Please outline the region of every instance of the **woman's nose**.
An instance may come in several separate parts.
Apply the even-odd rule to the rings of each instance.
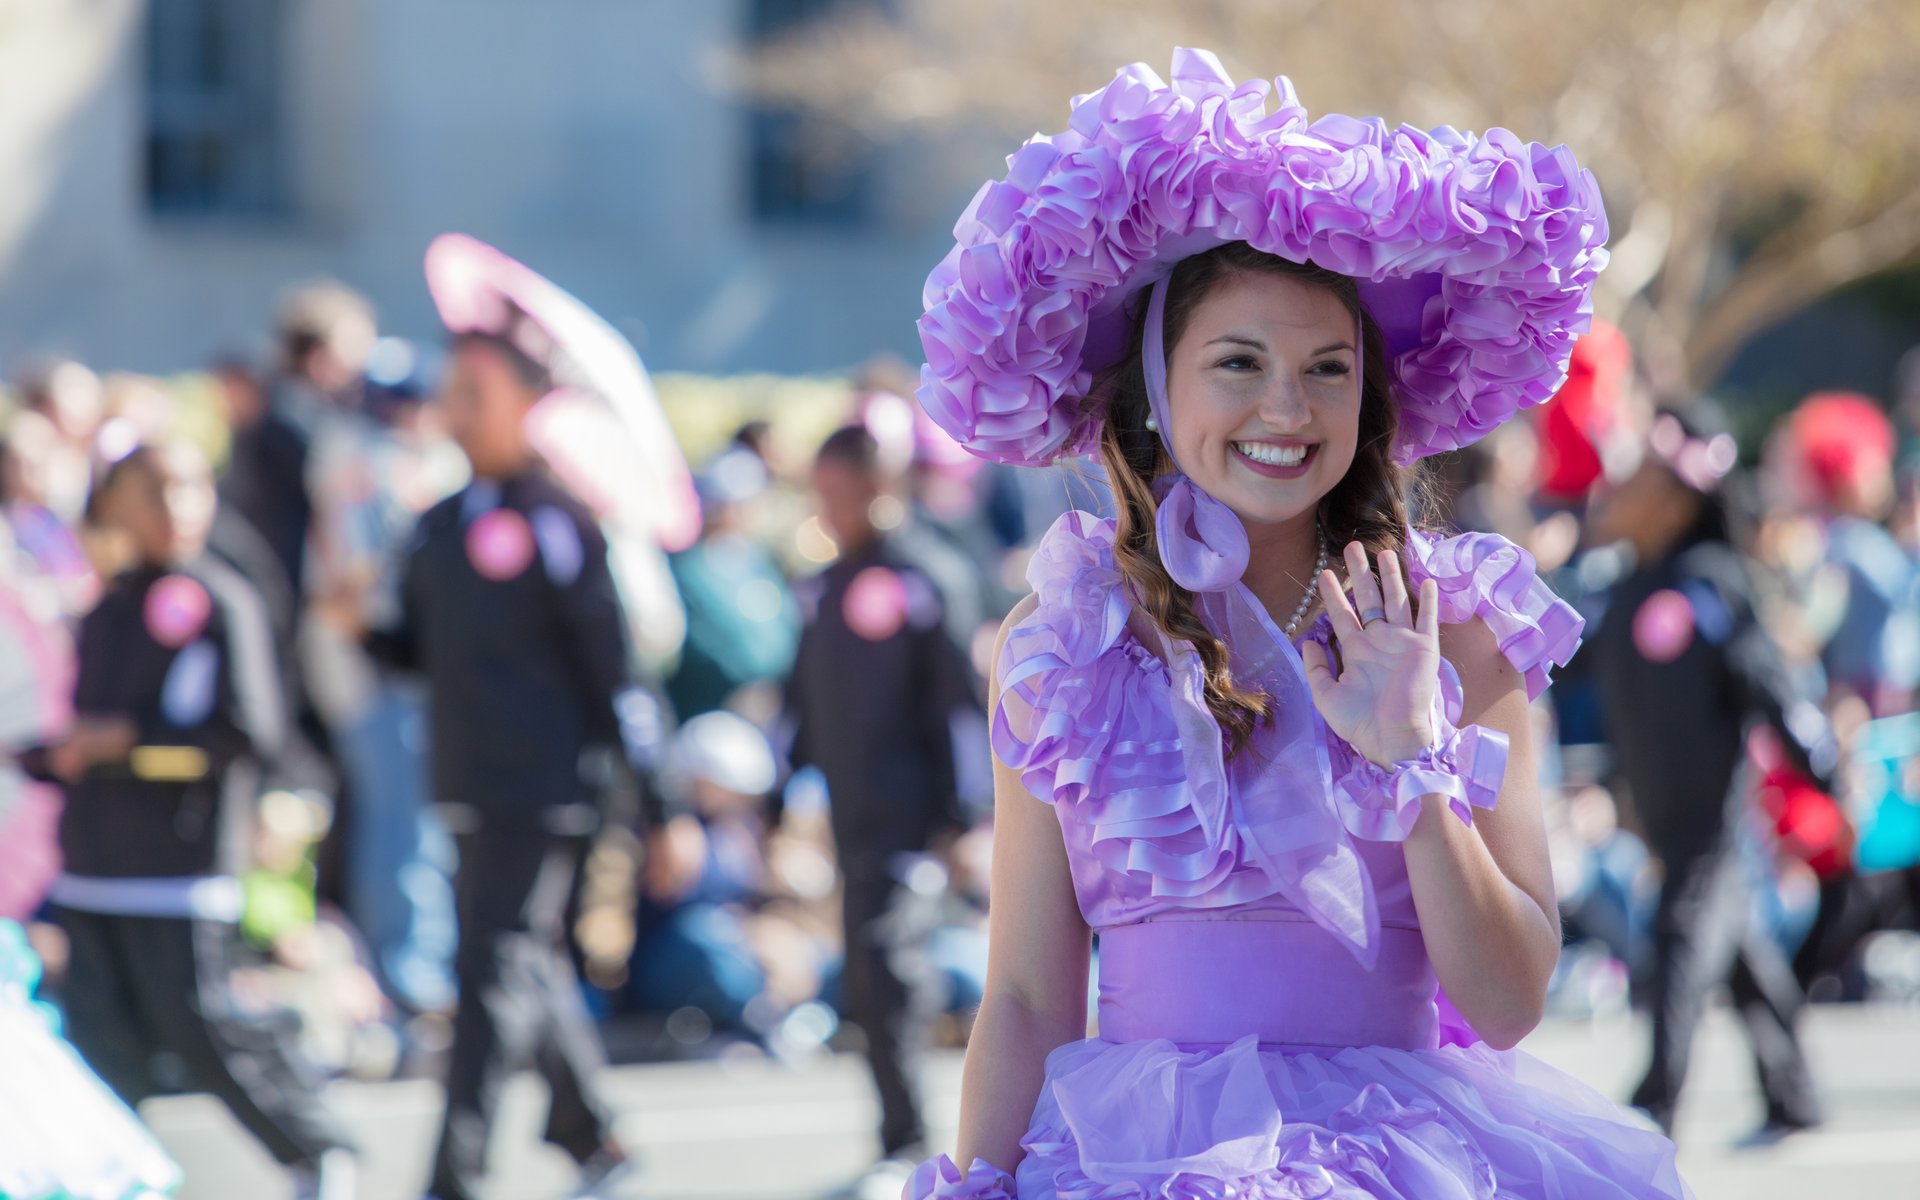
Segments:
[[[1273,387],[1263,395],[1258,411],[1260,418],[1276,432],[1285,433],[1303,429],[1310,414],[1307,399],[1298,380],[1288,377],[1276,380]]]

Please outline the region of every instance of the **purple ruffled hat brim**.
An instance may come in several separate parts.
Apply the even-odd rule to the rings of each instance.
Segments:
[[[1235,84],[1209,52],[1176,49],[1171,84],[1141,63],[1122,69],[1107,87],[1073,101],[1068,131],[1032,138],[1010,158],[1007,178],[983,185],[955,227],[956,245],[926,281],[919,327],[926,356],[918,396],[929,415],[974,455],[1030,466],[1092,450],[1101,418],[1084,403],[1095,373],[1127,349],[1133,296],[1184,258],[1231,241],[1353,276],[1386,341],[1401,427],[1394,454],[1402,463],[1472,443],[1521,409],[1548,400],[1564,379],[1572,344],[1589,323],[1591,287],[1606,261],[1607,224],[1597,184],[1564,147],[1549,149],[1496,128],[1479,137],[1443,127],[1428,131],[1335,115],[1310,122],[1286,78]]]

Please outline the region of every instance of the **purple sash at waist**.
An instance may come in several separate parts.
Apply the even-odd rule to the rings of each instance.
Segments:
[[[1382,1046],[1403,1049],[1430,1049],[1438,1045],[1435,982],[1418,929],[1382,927],[1380,951],[1374,969],[1364,969],[1346,948],[1308,920],[1271,918],[1247,920],[1157,920],[1100,930],[1098,1035],[1106,1041],[1123,1042],[1164,1038],[1182,1045],[1228,1044],[1254,1034],[1264,1043],[1290,1047]]]

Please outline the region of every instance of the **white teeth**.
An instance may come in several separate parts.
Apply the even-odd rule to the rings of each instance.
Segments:
[[[1235,449],[1248,458],[1265,465],[1296,466],[1304,461],[1309,447],[1298,445],[1282,447],[1264,443],[1234,443]]]

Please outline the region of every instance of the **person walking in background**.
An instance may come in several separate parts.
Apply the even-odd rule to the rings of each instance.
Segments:
[[[828,437],[816,456],[812,479],[824,523],[841,551],[835,563],[800,588],[805,621],[788,693],[792,766],[819,768],[827,785],[834,839],[843,881],[843,1013],[865,1033],[867,1057],[881,1101],[881,1145],[886,1158],[904,1157],[926,1138],[909,1062],[923,1033],[929,989],[910,964],[915,954],[905,913],[914,894],[918,867],[970,824],[960,802],[952,734],[954,718],[980,709],[970,667],[946,620],[947,601],[920,566],[874,518],[900,504],[885,493],[878,443],[866,429],[849,425]]]
[[[1818,706],[1798,693],[1773,642],[1755,615],[1747,564],[1735,544],[1725,486],[1738,458],[1735,442],[1705,405],[1656,415],[1639,469],[1600,498],[1590,521],[1594,539],[1626,543],[1635,569],[1613,587],[1589,649],[1617,762],[1652,849],[1665,868],[1653,933],[1651,1061],[1631,1101],[1671,1131],[1699,1022],[1712,989],[1727,981],[1748,1033],[1766,1103],[1763,1137],[1817,1126],[1822,1115],[1794,1025],[1805,1000],[1783,950],[1753,917],[1754,867],[1742,839],[1751,836],[1753,777],[1746,760],[1748,731],[1763,722],[1773,726],[1801,769],[1824,780],[1835,767],[1831,736]]]
[[[535,1065],[552,1090],[544,1137],[581,1164],[578,1197],[608,1195],[638,1170],[613,1133],[611,1111],[598,1085],[605,1058],[564,945],[564,914],[587,840],[597,827],[596,786],[582,775],[582,757],[596,744],[618,747],[639,780],[644,822],[654,832],[666,816],[653,776],[663,734],[663,710],[633,677],[624,612],[609,569],[605,539],[582,505],[548,474],[528,441],[526,416],[550,388],[550,370],[506,334],[464,333],[454,341],[441,395],[448,431],[471,465],[472,483],[424,513],[409,545],[399,585],[399,619],[369,642],[391,664],[417,671],[425,679],[430,717],[431,780],[457,838],[458,997],[444,1116],[429,1190],[441,1200],[469,1200],[478,1194],[502,1091],[512,1072]]]
[[[93,517],[122,540],[129,561],[80,628],[72,730],[44,753],[45,769],[67,786],[59,837],[66,866],[50,897],[71,945],[64,993],[72,1039],[92,1067],[129,1105],[176,1085],[212,1092],[277,1159],[295,1170],[297,1196],[345,1200],[353,1195],[353,1157],[318,1097],[320,1081],[293,1047],[284,1024],[238,1012],[226,982],[242,904],[239,881],[247,815],[256,796],[257,767],[285,735],[285,718],[265,614],[240,577],[203,552],[216,501],[207,465],[185,445],[139,447],[109,468],[93,495]],[[154,1061],[164,1051],[185,1065],[185,1079],[163,1079]]]
[[[435,379],[425,349],[397,339],[382,339],[375,347],[357,405],[333,409],[316,426],[309,462],[314,525],[307,580],[315,602],[337,618],[309,623],[303,647],[309,691],[330,732],[353,801],[344,837],[342,893],[348,912],[364,937],[383,988],[409,1015],[437,1015],[453,1008],[454,909],[451,882],[453,847],[442,820],[431,808],[426,765],[426,711],[418,680],[383,670],[360,642],[359,630],[393,623],[398,601],[394,591],[399,557],[421,513],[465,482],[466,462],[424,411]],[[435,1029],[437,1021],[407,1022],[411,1032]]]

